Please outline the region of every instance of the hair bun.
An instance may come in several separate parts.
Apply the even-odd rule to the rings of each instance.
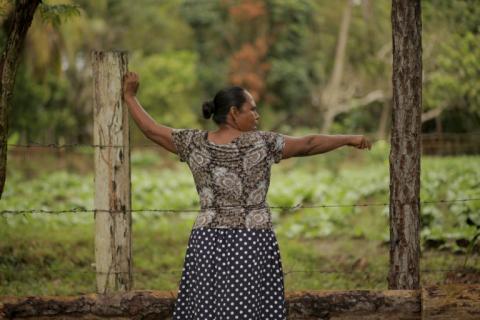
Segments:
[[[214,101],[205,101],[202,106],[202,110],[204,118],[209,119],[213,113],[214,111],[215,106],[213,102]]]

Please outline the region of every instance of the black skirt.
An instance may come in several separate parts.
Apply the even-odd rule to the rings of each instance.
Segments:
[[[215,228],[199,228],[192,230],[187,247],[182,274],[173,313],[173,320],[231,320],[243,319],[254,320],[262,320],[266,319],[285,320],[287,316],[284,294],[284,282],[280,251],[274,231],[270,229],[237,229]]]

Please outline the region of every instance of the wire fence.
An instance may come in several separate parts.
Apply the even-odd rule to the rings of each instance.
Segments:
[[[102,212],[159,212],[164,213],[187,212],[199,212],[203,209],[150,209],[132,210],[124,209],[120,210],[88,209],[81,207],[77,207],[69,210],[51,210],[39,209],[17,210],[4,210],[0,211],[0,215],[13,214],[40,213],[54,214],[69,213]],[[372,203],[340,204],[306,204],[300,203],[294,206],[268,206],[272,209],[280,209],[290,211],[299,210],[297,209],[344,207],[359,207],[382,206],[389,206],[391,203]],[[8,146],[29,148],[36,147],[58,148],[57,149],[82,146],[85,147],[112,148],[125,148],[125,145],[84,144],[78,143],[60,145],[55,143],[47,144],[43,144],[35,142],[31,142],[25,145],[17,144],[7,144]],[[400,204],[409,204],[418,202],[420,204],[451,203],[454,202],[480,201],[480,198],[474,197],[475,198],[455,199],[447,199],[420,201],[415,199],[411,201],[399,200],[392,200],[395,201],[399,201]],[[437,135],[427,134],[423,134],[424,137],[435,138]],[[373,139],[372,142],[374,142],[387,139]],[[480,135],[480,133],[471,133],[468,135]],[[221,206],[225,208],[230,206]],[[152,145],[144,145],[148,147]]]
[[[451,133],[437,134],[435,133],[421,134],[423,151],[428,153],[438,151],[437,149],[442,149],[448,152],[465,151],[480,151],[480,140],[478,139],[480,133]],[[126,145],[111,145],[82,143],[61,144],[53,143],[41,143],[32,141],[25,144],[6,144],[9,146],[20,148],[55,148],[59,149],[81,147],[94,147],[102,149],[105,148],[124,148]],[[141,147],[158,147],[158,145],[154,143],[147,144],[139,144],[131,145],[130,148]],[[390,142],[389,138],[372,138],[374,137],[368,139],[373,143],[380,141]]]
[[[17,210],[4,210],[0,211],[0,216],[5,216],[11,214],[19,214],[36,213],[49,214],[101,212],[154,212],[167,213],[190,212],[200,212],[204,209],[195,209],[191,208],[183,209],[125,209],[119,210],[91,209],[87,209],[83,207],[77,207],[67,210],[53,210],[39,209]],[[360,207],[383,206],[389,206],[391,202],[383,202],[381,203],[365,203],[343,204],[309,204],[299,203],[294,206],[268,206],[272,209],[279,209],[289,211],[293,211],[301,209],[343,207]],[[177,274],[183,272],[184,269],[173,269],[160,271],[136,270],[129,272],[121,272],[117,271],[105,272],[101,272],[94,270],[76,270],[48,269],[56,274],[90,273],[99,274],[122,274],[129,273],[141,275],[157,276],[161,274]],[[6,144],[18,148],[26,148],[41,147],[63,149],[63,148],[80,147],[117,148],[125,148],[125,145],[80,144],[82,143],[64,144],[60,145],[55,143],[47,144],[43,144],[35,142],[31,142],[25,145],[19,144]],[[379,271],[356,270],[352,268],[347,270],[331,269],[291,270],[283,272],[283,276],[287,276],[296,273],[314,273],[337,274],[363,274],[368,277],[373,274],[378,276]],[[455,199],[442,199],[421,201],[416,199],[409,201],[392,199],[402,204],[429,204],[480,201],[480,195],[472,195],[475,196],[471,198]],[[454,272],[462,274],[466,274],[471,273],[475,274],[480,273],[480,271],[474,268],[466,269],[466,259],[462,266],[452,269],[444,269],[440,268],[436,269],[425,268],[420,270],[421,273],[441,273]],[[386,141],[386,139],[372,139],[372,143],[383,140]],[[156,145],[143,145],[143,147],[151,147]],[[221,206],[225,208],[231,206]],[[400,270],[400,274],[405,273]]]
[[[480,155],[480,133],[471,133],[469,134],[444,134],[440,135],[434,134],[422,134],[421,155],[438,156],[443,156]],[[11,147],[8,151],[14,156],[23,156],[25,162],[25,156],[40,155],[49,152],[45,149],[53,148],[57,150],[52,155],[60,159],[71,159],[76,156],[88,156],[94,153],[88,148],[98,148],[102,150],[109,148],[125,148],[125,145],[115,145],[76,143],[63,144],[51,143],[44,144],[33,141],[26,144],[6,144]],[[159,145],[153,142],[146,143],[136,143],[129,146],[129,149],[133,152],[140,152],[143,150],[151,150],[160,154],[163,150]],[[373,148],[375,148],[375,143],[382,141],[389,144],[391,140],[382,138],[379,139],[374,138],[370,139]],[[84,171],[87,167],[76,162],[73,165]],[[356,151],[353,147],[351,151]]]
[[[130,273],[136,275],[150,276],[175,275],[181,274],[185,269],[146,270],[134,270],[130,272],[124,271],[118,271],[104,272],[93,270],[82,270],[78,268],[74,270],[68,269],[60,269],[48,269],[53,275],[84,274],[104,274],[108,275],[119,274],[126,274]],[[357,274],[357,273],[369,275],[377,275],[380,273],[388,273],[388,269],[381,272],[378,270],[373,271],[349,269],[348,270],[328,269],[320,269],[296,270],[284,268],[288,270],[283,272],[284,277],[296,273],[311,273],[340,274]],[[436,273],[434,274],[453,272],[461,274],[480,274],[480,269],[476,269],[472,267],[468,267],[460,265],[455,269],[442,269],[444,268],[432,269],[428,268],[420,269],[420,273]],[[398,271],[399,274],[408,273],[412,273],[409,271]]]
[[[189,208],[185,209],[141,209],[131,210],[125,209],[119,210],[87,209],[83,207],[78,207],[67,210],[53,210],[39,209],[17,210],[4,210],[0,211],[0,215],[13,214],[40,213],[54,214],[69,213],[103,212],[154,212],[167,213],[190,212],[201,212],[203,209],[193,209]],[[306,204],[300,203],[294,206],[268,206],[272,209],[281,209],[287,211],[294,211],[299,209],[320,208],[345,207],[359,207],[382,206],[390,206],[389,202],[384,203],[367,203],[345,204]],[[65,148],[82,146],[85,147],[112,148],[124,148],[125,145],[84,144],[77,143],[71,144],[43,144],[35,142],[24,145],[18,144],[8,144],[9,146],[30,148],[34,147]],[[409,204],[417,202],[421,204],[450,203],[455,202],[480,201],[480,194],[479,197],[460,199],[447,199],[420,201],[414,200],[410,202],[402,200],[397,200],[402,204]],[[373,141],[387,140],[385,139],[374,139]],[[148,147],[153,145],[144,145]],[[222,206],[226,208],[230,206]]]
[[[11,214],[38,213],[58,214],[59,213],[86,212],[96,212],[98,211],[109,212],[183,212],[187,211],[196,212],[202,211],[197,209],[167,209],[121,210],[102,210],[96,209],[86,210],[83,208],[75,208],[71,210],[44,210],[40,209],[24,210],[6,210],[0,211],[0,215]],[[286,276],[296,273],[304,273],[343,274],[364,274],[368,277],[372,275],[378,275],[378,271],[371,271],[350,269],[346,270],[330,269],[312,269],[308,270],[290,270],[282,273]],[[285,206],[272,206],[269,208],[285,209],[294,210],[302,208],[323,208],[345,206],[351,207],[362,206],[386,206],[390,203],[367,203],[365,204],[355,204],[347,205],[343,204],[329,205],[305,205],[299,204],[293,207]],[[419,270],[422,273],[442,273],[453,272],[463,274],[480,274],[480,269],[466,269],[467,258],[463,263],[454,269],[433,269],[427,268]],[[129,272],[100,272],[93,270],[78,270],[74,271],[70,270],[53,269],[51,270],[55,274],[61,273],[64,274],[85,273],[106,274],[120,274]],[[177,274],[183,271],[183,269],[171,269],[162,271],[148,271],[144,270],[140,271],[132,270],[132,274],[151,276],[157,276],[163,273],[168,273]],[[480,201],[480,198],[469,198],[467,199],[441,200],[431,201],[420,201],[420,203],[446,203],[472,201]],[[401,271],[397,273],[403,273]]]
[[[0,211],[0,215],[34,213],[57,214],[67,213],[108,212],[112,213],[129,212],[149,212],[172,213],[195,212],[201,212],[205,209],[135,209],[123,209],[119,210],[109,209],[86,209],[82,207],[78,207],[68,210],[55,210],[39,209],[17,210],[4,210]],[[272,209],[281,209],[285,211],[295,211],[300,209],[323,208],[346,207],[359,207],[382,206],[389,206],[391,203],[368,203],[346,204],[330,204],[326,205],[320,204],[313,204],[311,205],[300,203],[294,206],[267,206]],[[449,200],[445,199],[438,200],[416,201],[399,201],[399,204],[410,204],[414,203],[425,204],[450,203],[476,201],[480,201],[480,197],[476,198],[453,199]],[[237,207],[235,206],[222,206],[221,208]]]
[[[183,209],[159,209],[137,210],[102,210],[96,209],[86,210],[82,208],[75,208],[71,210],[43,210],[39,209],[27,210],[6,210],[0,211],[1,216],[8,213],[20,214],[18,213],[47,213],[49,214],[79,212],[95,212],[99,211],[108,212],[186,212],[184,211],[198,212],[202,210],[194,209],[189,210]],[[379,271],[356,270],[352,268],[347,270],[331,269],[288,270],[282,274],[286,276],[296,273],[306,273],[345,274],[364,274],[368,277],[372,275],[378,275]],[[480,269],[473,268],[469,269],[466,268],[467,258],[462,264],[453,269],[444,269],[440,268],[436,269],[425,268],[420,270],[421,273],[443,273],[452,272],[462,274],[480,274]],[[358,206],[386,206],[390,203],[369,203],[371,204],[333,205],[305,205],[299,204],[293,207],[285,206],[273,206],[269,208],[287,209],[314,208],[323,208],[345,206],[353,207]],[[164,273],[169,273],[176,274],[181,273],[184,269],[171,269],[160,271],[135,270],[131,272],[133,274],[149,276],[157,276]],[[63,274],[84,273],[107,274],[122,274],[130,272],[101,272],[94,270],[81,270],[71,271],[73,270],[51,269],[54,274],[62,273]],[[420,201],[420,203],[446,203],[472,201],[480,201],[480,198],[469,198],[467,199],[444,200],[430,201]],[[399,271],[400,274],[404,272]]]

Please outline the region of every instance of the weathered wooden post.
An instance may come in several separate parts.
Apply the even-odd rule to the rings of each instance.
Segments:
[[[93,51],[91,55],[93,74],[94,105],[93,109],[94,119],[93,135],[95,147],[95,194],[94,203],[95,211],[95,239],[96,281],[98,293],[107,293],[117,291],[127,291],[132,289],[133,285],[131,247],[131,210],[130,139],[130,135],[128,123],[128,110],[124,105],[122,98],[122,77],[127,71],[127,52],[111,52]]]
[[[391,13],[393,49],[393,102],[390,165],[390,266],[388,278],[388,289],[418,289],[420,285],[420,241],[419,237],[420,225],[420,181],[421,135],[422,91],[422,61],[420,0],[405,1],[401,0],[393,0]]]

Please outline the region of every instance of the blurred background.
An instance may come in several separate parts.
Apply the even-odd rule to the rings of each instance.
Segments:
[[[159,123],[170,127],[215,129],[214,121],[202,119],[201,105],[223,87],[237,84],[249,90],[256,100],[261,118],[259,129],[297,136],[308,134],[367,134],[375,143],[371,151],[361,151],[346,147],[314,157],[288,159],[273,167],[268,202],[273,206],[318,205],[314,208],[272,209],[286,280],[286,290],[321,289],[387,288],[388,250],[389,135],[391,119],[392,38],[390,17],[391,3],[387,0],[159,0],[88,0],[68,1],[45,0],[29,30],[18,71],[10,115],[9,148],[6,185],[0,210],[34,210],[30,213],[1,213],[0,218],[0,294],[76,294],[95,291],[94,244],[93,212],[41,213],[37,210],[93,209],[93,136],[91,50],[128,50],[130,70],[140,74],[139,98],[145,110]],[[423,81],[421,200],[421,222],[423,283],[480,282],[479,266],[480,196],[480,2],[472,0],[422,0]],[[196,213],[149,212],[134,212],[133,251],[136,289],[177,290],[185,251]],[[146,139],[131,119],[132,185],[132,206],[138,210],[199,208],[198,196],[188,167],[178,162],[177,157]],[[0,42],[3,48],[13,1],[0,0]],[[368,206],[351,206],[357,203],[372,203]]]

